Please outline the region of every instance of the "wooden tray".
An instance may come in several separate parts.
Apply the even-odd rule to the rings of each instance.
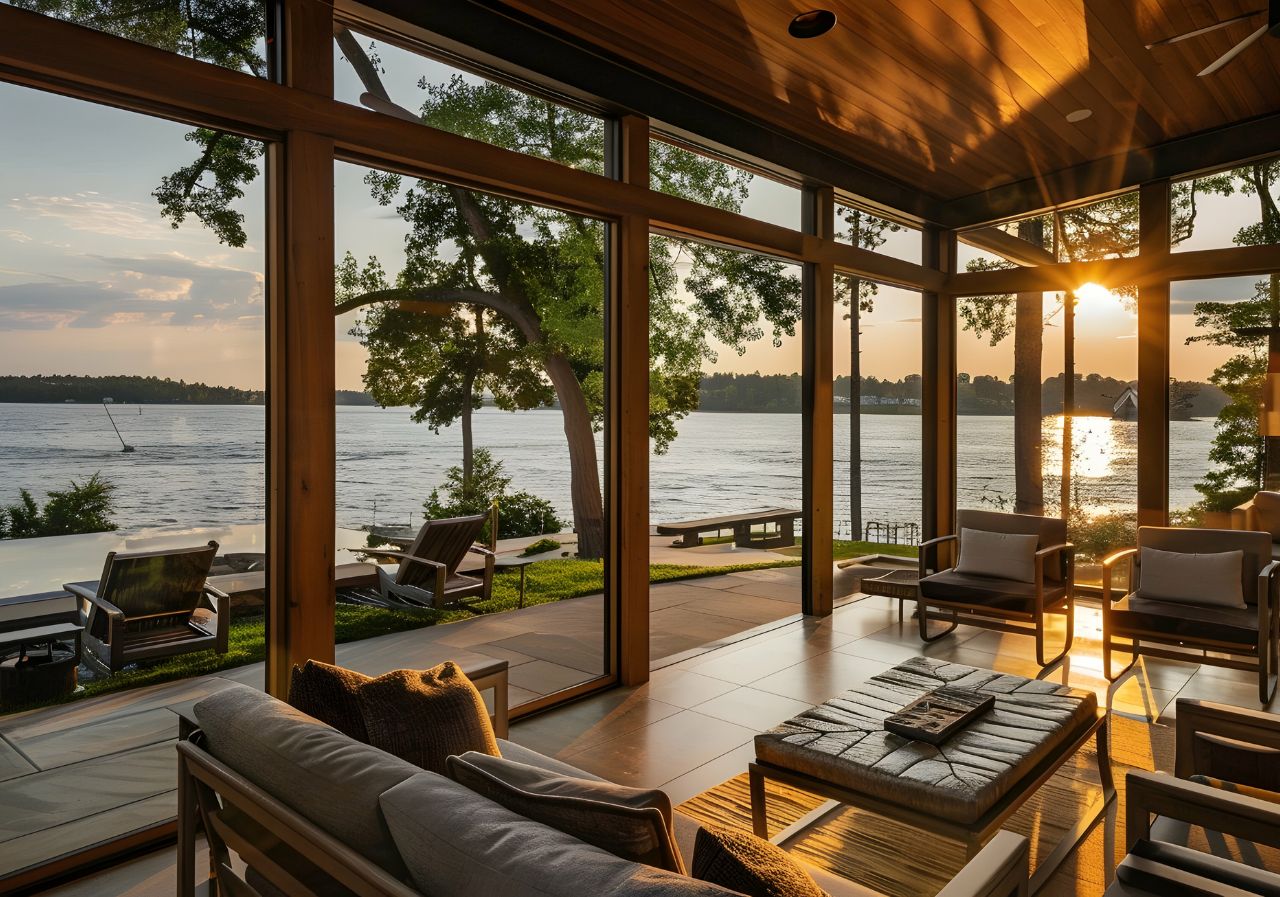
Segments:
[[[886,730],[905,737],[935,745],[941,744],[991,708],[994,703],[994,696],[964,689],[942,687],[927,694],[885,720],[884,726]]]

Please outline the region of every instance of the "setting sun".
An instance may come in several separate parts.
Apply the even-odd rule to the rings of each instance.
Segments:
[[[1079,308],[1097,308],[1107,305],[1116,305],[1120,299],[1109,289],[1097,283],[1089,282],[1077,288],[1074,293]]]

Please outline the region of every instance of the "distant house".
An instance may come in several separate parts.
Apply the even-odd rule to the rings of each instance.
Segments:
[[[1137,410],[1138,397],[1135,385],[1127,385],[1113,405],[1112,419],[1125,420],[1136,420]]]
[[[104,405],[105,404],[113,404],[115,400],[111,397],[104,397],[102,401]]]

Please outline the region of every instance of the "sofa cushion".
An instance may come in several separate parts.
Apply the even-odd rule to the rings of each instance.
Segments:
[[[358,742],[285,703],[245,685],[237,685],[200,700],[193,709],[205,737],[212,756],[393,875],[402,877],[407,873],[379,808],[378,795],[422,772],[419,768],[373,747]]]
[[[965,528],[961,531],[959,542],[959,556],[955,568],[957,573],[1010,580],[1017,582],[1031,583],[1035,582],[1035,554],[1040,538],[1036,535],[985,531],[977,529]]]
[[[361,687],[372,678],[358,672],[309,659],[304,665],[296,665],[292,668],[288,694],[288,703],[299,710],[328,724],[344,734],[361,742],[369,742],[358,695]]]
[[[578,897],[605,893],[614,897],[726,897],[734,892],[671,872],[628,861],[544,825],[525,818],[444,777],[423,772],[381,794],[380,803],[394,839],[415,886],[426,895],[502,895],[506,897]]]
[[[426,671],[398,670],[370,680],[359,687],[358,698],[370,744],[429,771],[443,773],[448,756],[473,751],[495,756],[500,753],[483,698],[470,680],[454,662],[446,662]]]
[[[1206,640],[1256,646],[1258,636],[1258,622],[1256,609],[1249,607],[1242,609],[1162,602],[1142,598],[1132,594],[1113,605],[1110,611],[1113,633],[1122,635],[1134,631],[1159,634],[1175,640]]]
[[[965,574],[952,570],[945,570],[920,580],[920,592],[922,597],[973,605],[983,605],[999,609],[1029,612],[1034,608],[1036,585],[1032,583]],[[1063,585],[1048,584],[1044,591],[1045,607],[1052,607],[1066,597],[1066,589]]]
[[[712,882],[749,897],[829,897],[805,870],[782,849],[750,833],[720,826],[702,827],[697,835],[692,868],[692,875],[698,880]]]
[[[1162,550],[1143,546],[1139,551],[1140,556],[1141,576],[1138,594],[1142,599],[1241,609],[1245,608],[1241,571],[1244,561],[1243,550],[1212,553],[1193,553]]]
[[[674,838],[670,800],[664,792],[654,789],[642,789],[559,774],[503,758],[471,753],[447,758],[447,774],[456,782],[522,816],[544,824],[628,860],[680,873],[686,870]]]

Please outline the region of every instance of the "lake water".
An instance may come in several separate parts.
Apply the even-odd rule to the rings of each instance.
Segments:
[[[261,522],[264,515],[264,408],[252,406],[144,406],[112,405],[112,415],[135,453],[122,453],[102,406],[0,404],[0,502],[11,503],[24,486],[38,495],[98,472],[117,484],[117,521],[126,529],[167,524],[203,526]],[[694,413],[680,423],[680,434],[666,455],[651,458],[651,519],[655,522],[769,506],[801,506],[801,428],[799,415]],[[408,410],[340,406],[337,410],[337,522],[341,527],[420,522],[422,501],[460,456],[460,434],[455,426],[437,434],[411,421]],[[515,484],[552,501],[565,519],[570,519],[568,464],[560,414],[554,410],[509,413],[485,407],[475,417],[476,445],[491,449]],[[862,417],[864,519],[900,523],[920,519],[920,417],[867,415]],[[1099,418],[1075,419],[1075,482],[1082,502],[1092,509],[1133,509],[1136,493],[1136,424]],[[994,502],[1013,491],[1012,417],[962,417],[959,421],[959,499],[962,507]],[[1186,507],[1199,499],[1192,486],[1204,473],[1214,428],[1211,420],[1171,422],[1171,508]],[[838,534],[848,536],[848,417],[836,415],[836,509]],[[1057,496],[1061,421],[1046,418],[1045,487],[1047,496]]]

